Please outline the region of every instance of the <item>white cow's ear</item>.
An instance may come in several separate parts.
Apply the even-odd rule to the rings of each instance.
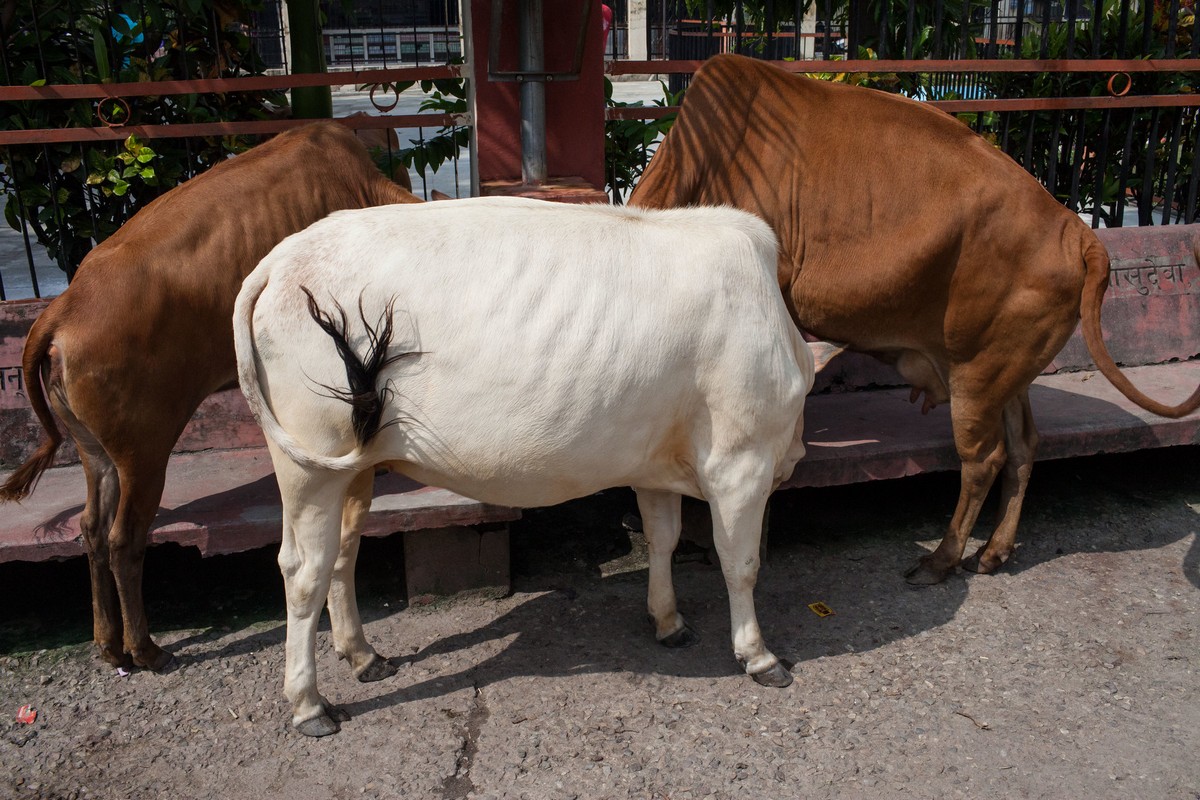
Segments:
[[[847,345],[834,343],[823,341],[813,341],[807,342],[814,356],[815,368],[815,372],[819,373],[838,355],[847,349]]]
[[[454,198],[445,193],[435,189],[430,191],[430,199],[433,201],[437,201],[450,200]]]

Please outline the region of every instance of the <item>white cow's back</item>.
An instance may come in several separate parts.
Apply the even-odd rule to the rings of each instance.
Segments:
[[[238,308],[267,281],[253,309],[253,333],[264,397],[280,424],[307,452],[327,458],[355,454],[358,467],[386,459],[414,478],[487,501],[526,506],[550,504],[615,485],[633,485],[703,495],[696,468],[716,454],[764,448],[784,478],[802,453],[796,428],[813,375],[812,357],[792,325],[776,284],[774,235],[758,218],[730,209],[685,209],[657,212],[599,206],[570,206],[515,199],[479,199],[338,213],[279,244],[247,281]],[[360,455],[350,425],[350,408],[320,387],[346,388],[346,373],[330,339],[308,315],[300,285],[307,286],[323,309],[333,313],[335,301],[347,311],[352,342],[360,354],[366,345],[358,300],[372,326],[394,298],[396,332],[392,350],[421,351],[387,370],[394,393],[383,415],[386,426]],[[239,361],[247,348],[239,330]]]

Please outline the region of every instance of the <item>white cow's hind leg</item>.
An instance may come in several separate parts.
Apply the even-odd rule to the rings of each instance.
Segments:
[[[725,471],[706,491],[713,517],[713,537],[729,594],[733,646],[735,657],[759,684],[782,688],[792,683],[792,676],[775,655],[766,648],[756,616],[753,595],[759,567],[762,523],[768,497],[772,487],[772,479],[765,458],[762,470],[749,462]]]
[[[374,470],[368,469],[357,476],[351,483],[346,495],[342,516],[340,547],[328,595],[328,606],[335,649],[339,657],[348,661],[356,678],[362,682],[378,681],[393,676],[397,671],[396,667],[377,653],[366,640],[356,601],[355,570],[363,521],[370,509],[373,492]]]
[[[318,693],[316,680],[315,643],[320,613],[329,590],[340,547],[341,513],[348,483],[352,476],[337,473],[323,474],[303,470],[271,448],[283,504],[283,538],[278,560],[284,580],[287,606],[287,627],[284,693],[292,705],[294,727],[307,736],[324,736],[339,730],[338,722],[347,718]]]
[[[681,498],[678,494],[653,490],[635,489],[649,553],[648,611],[654,623],[657,641],[669,647],[681,647],[694,644],[698,639],[678,612],[671,574],[672,555],[678,542],[681,528]]]

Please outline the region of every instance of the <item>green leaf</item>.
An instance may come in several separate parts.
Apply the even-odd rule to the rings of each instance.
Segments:
[[[18,205],[14,196],[9,195],[4,211],[5,218],[11,228],[16,231],[20,231],[22,227],[18,214]]]
[[[93,47],[97,70],[97,72],[101,81],[108,81],[111,77],[111,73],[107,45],[101,32],[98,30],[93,33]]]

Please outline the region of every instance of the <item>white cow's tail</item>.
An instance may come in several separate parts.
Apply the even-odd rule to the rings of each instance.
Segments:
[[[304,466],[339,471],[360,471],[372,465],[372,461],[363,454],[361,447],[341,457],[330,457],[310,452],[281,426],[262,393],[259,375],[259,362],[254,340],[253,315],[256,303],[268,284],[270,276],[270,256],[247,277],[236,300],[233,319],[235,350],[237,358],[239,383],[250,409],[267,437],[296,463]]]

